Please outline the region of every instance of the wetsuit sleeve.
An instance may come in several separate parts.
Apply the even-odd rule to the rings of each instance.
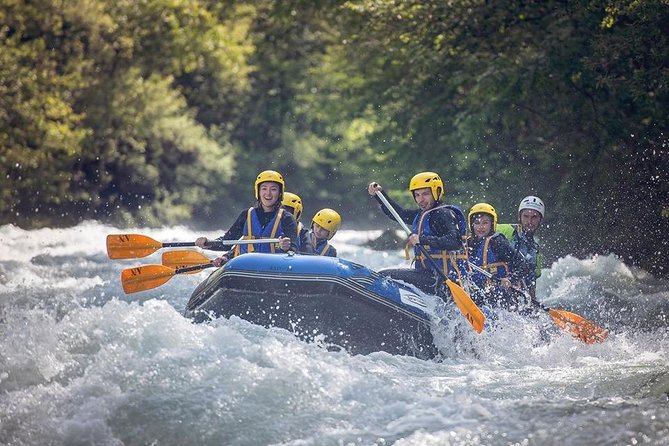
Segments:
[[[514,225],[510,224],[497,224],[496,231],[497,232],[503,234],[510,242],[513,238],[514,230]]]
[[[391,206],[395,209],[402,220],[411,227],[415,218],[419,211],[417,210],[408,210],[400,206],[391,198],[384,191],[380,191],[388,201]],[[374,197],[379,204],[383,212],[391,219],[395,222],[395,218],[393,215],[385,206],[376,195]]]
[[[298,251],[302,254],[315,255],[314,249],[310,239],[311,235],[310,237],[311,232],[308,230],[301,235],[300,251]]]
[[[297,242],[298,238],[297,223],[293,215],[286,211],[282,214],[281,225],[284,237],[289,237],[291,240],[289,251],[298,252]]]
[[[229,240],[236,240],[240,239],[243,234],[243,228],[246,222],[247,214],[247,210],[245,210],[240,213],[238,217],[232,225],[225,234],[219,237],[213,241],[218,242]],[[218,244],[207,248],[208,249],[216,251],[222,251],[229,250],[231,245]],[[227,257],[232,258],[234,249],[234,245],[233,249],[229,252],[225,254]]]
[[[499,260],[506,262],[509,266],[511,279],[515,281],[525,278],[530,278],[532,274],[532,266],[518,251],[514,249],[504,235],[498,234],[493,237],[491,241],[493,249]]]
[[[440,209],[432,211],[429,221],[431,231],[433,235],[428,236],[424,235],[420,236],[420,244],[431,246],[429,248],[451,251],[459,250],[462,246],[462,239],[457,225],[458,221],[453,211],[449,209]]]
[[[306,249],[308,251],[310,245],[308,235],[309,231],[306,229],[302,229],[299,234],[300,244],[298,245],[300,245],[299,249],[301,253],[304,253]]]

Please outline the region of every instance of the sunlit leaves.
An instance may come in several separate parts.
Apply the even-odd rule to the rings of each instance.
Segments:
[[[236,119],[235,109],[248,85],[250,69],[247,59],[254,49],[245,39],[254,13],[251,7],[173,0],[120,1],[76,0],[69,2],[2,2],[0,37],[0,117],[0,168],[7,175],[0,179],[2,219],[24,225],[69,224],[84,218],[106,218],[155,224],[191,217],[194,205],[205,206],[217,199],[206,191],[216,184],[226,184],[234,168],[233,150],[225,124]],[[205,125],[195,120],[200,115]]]

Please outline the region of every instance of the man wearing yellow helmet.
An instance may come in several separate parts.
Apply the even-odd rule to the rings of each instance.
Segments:
[[[281,174],[272,170],[265,170],[258,175],[255,182],[255,191],[256,205],[242,211],[228,231],[215,241],[246,239],[271,238],[279,238],[278,248],[273,244],[263,243],[239,245],[224,255],[216,258],[213,262],[215,266],[220,266],[233,257],[248,252],[254,252],[277,253],[298,250],[295,242],[297,238],[297,224],[294,216],[290,213],[281,208],[283,192],[285,188],[285,183]],[[197,246],[204,248],[208,240],[204,237],[199,237],[195,242]]]
[[[312,220],[311,227],[307,235],[308,242],[303,245],[301,252],[305,254],[312,254],[324,256],[337,257],[337,250],[328,241],[334,236],[341,226],[342,222],[341,216],[335,211],[326,207],[316,213]]]
[[[282,207],[294,215],[297,222],[297,227],[298,237],[296,241],[296,245],[299,250],[308,242],[307,235],[309,230],[300,222],[300,218],[303,212],[303,206],[301,198],[296,194],[287,191],[283,193]]]
[[[444,281],[437,280],[430,263],[423,255],[417,245],[422,245],[436,264],[451,280],[462,283],[467,271],[467,258],[463,242],[463,238],[466,232],[466,225],[463,213],[457,206],[443,204],[441,200],[444,193],[443,183],[439,175],[433,172],[421,172],[413,177],[409,184],[409,189],[419,209],[404,209],[388,196],[377,182],[369,183],[368,193],[376,198],[385,214],[394,219],[393,215],[375,194],[380,191],[405,223],[412,225],[412,232],[407,241],[407,246],[414,247],[414,269],[388,269],[380,271],[384,275],[411,283],[430,294],[437,294],[440,290],[437,285]]]
[[[469,262],[492,274],[491,278],[476,270],[471,273],[471,278],[482,292],[474,295],[480,306],[485,304],[510,309],[517,307],[518,300],[508,291],[512,285],[530,272],[531,266],[519,253],[515,251],[508,240],[501,233],[495,233],[497,222],[497,214],[493,206],[487,203],[477,203],[470,210],[468,217],[470,235],[467,242],[468,243]]]
[[[535,239],[536,232],[542,224],[545,214],[545,206],[543,202],[539,197],[533,196],[527,196],[521,200],[518,209],[518,224],[498,224],[497,231],[503,234],[510,241],[513,248],[522,255],[532,266],[531,271],[521,280],[532,297],[535,297],[536,291],[536,279],[541,276],[542,262],[542,257],[539,244]]]

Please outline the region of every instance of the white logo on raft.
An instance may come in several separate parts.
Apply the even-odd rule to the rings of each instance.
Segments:
[[[399,289],[400,297],[401,302],[407,305],[416,307],[422,310],[426,309],[427,305],[423,299],[419,296],[411,292],[407,291],[403,289]]]

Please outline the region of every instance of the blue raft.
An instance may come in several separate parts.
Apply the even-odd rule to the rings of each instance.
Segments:
[[[344,349],[352,354],[366,354],[377,351],[432,359],[437,353],[431,333],[430,306],[424,296],[407,285],[385,277],[361,265],[339,258],[284,254],[249,253],[231,259],[227,264],[213,272],[193,293],[186,307],[185,316],[201,322],[220,317],[236,316],[265,327],[278,327],[291,331],[305,341],[321,340],[333,349]]]

